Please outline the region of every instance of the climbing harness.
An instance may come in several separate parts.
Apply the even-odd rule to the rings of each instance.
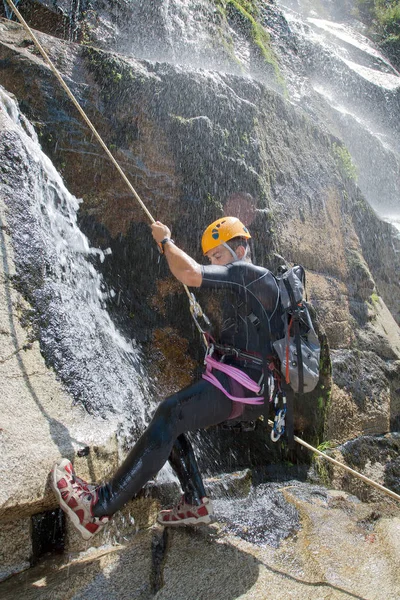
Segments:
[[[264,396],[264,386],[267,385],[268,399],[269,404],[272,404],[275,412],[275,416],[272,430],[270,435],[272,442],[277,442],[286,430],[286,426],[285,421],[287,409],[287,399],[286,395],[281,388],[281,379],[279,371],[272,357],[268,357],[268,370],[265,383],[264,378],[264,370],[257,384],[249,378],[251,383],[250,385],[246,385],[241,379],[236,377],[236,371],[239,371],[243,376],[243,372],[230,365],[223,364],[226,356],[234,357],[237,362],[243,361],[247,365],[254,365],[259,368],[263,366],[264,362],[260,356],[229,346],[220,345],[214,342],[209,344],[205,359],[206,368],[206,372],[203,377],[221,390],[232,400],[250,404],[249,399],[234,397],[229,394],[215,376],[211,373],[212,368],[223,372],[237,381],[246,388],[256,392],[258,396]],[[211,357],[215,350],[221,357],[219,362]],[[260,404],[265,401],[265,396],[262,402],[258,400],[250,403]]]
[[[263,362],[260,356],[252,353],[248,352],[229,346],[219,344],[212,340],[212,347],[213,345],[212,353],[217,352],[221,357],[222,362],[224,362],[226,357],[233,357],[236,359],[241,360],[250,365],[256,365],[262,368]]]
[[[262,389],[261,385],[252,380],[248,375],[241,370],[231,365],[228,365],[213,358],[212,359],[213,347],[214,346],[210,345],[205,357],[206,371],[203,373],[202,378],[211,383],[225,394],[229,398],[233,401],[245,404],[259,405],[264,403],[264,399],[261,393]],[[227,375],[238,383],[243,387],[257,394],[257,397],[239,397],[231,395],[212,372],[212,369],[217,370]]]
[[[155,220],[135,190],[122,169],[95,128],[63,79],[37,38],[16,7],[13,0],[5,0],[8,4],[24,28],[28,33],[42,56],[90,129],[110,160],[149,219],[152,224]],[[227,374],[243,385],[248,384],[250,390],[262,394],[262,385],[256,383],[239,369],[212,359],[212,352],[207,352],[205,361],[209,372],[206,376],[214,377],[211,372],[211,368],[215,368]],[[296,436],[293,436],[294,441],[363,481],[400,502],[400,495],[368,478],[326,454],[320,451]],[[199,330],[202,335],[206,348],[209,347],[207,336],[198,322],[198,318],[205,318],[209,322],[188,287],[184,285],[190,304],[190,311]],[[282,435],[284,426],[284,412],[276,419],[276,423],[268,419],[268,423],[275,431],[274,435]],[[264,401],[262,395],[255,398],[232,398],[233,400],[253,404],[260,404]],[[245,353],[236,350],[238,357],[244,357]],[[248,356],[247,360],[254,361],[255,357]],[[217,388],[221,385],[216,378]],[[223,387],[222,391],[227,392]],[[228,367],[228,372],[224,369]],[[213,379],[212,383],[216,385]]]

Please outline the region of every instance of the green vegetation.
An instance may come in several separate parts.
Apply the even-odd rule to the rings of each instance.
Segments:
[[[335,446],[333,444],[330,440],[326,440],[318,445],[317,448],[320,452],[324,452],[329,449]]]
[[[378,294],[374,292],[374,293],[371,294],[371,298],[372,302],[377,303],[379,302],[380,298]]]
[[[237,23],[244,33],[248,34],[264,60],[268,64],[274,69],[275,75],[280,84],[284,87],[284,82],[280,72],[276,57],[271,47],[270,35],[265,29],[257,20],[259,14],[259,10],[256,2],[248,0],[214,0],[218,10],[222,18],[226,18]]]
[[[180,115],[175,115],[177,114],[170,113],[169,115],[171,119],[172,119],[176,122],[182,125],[188,126],[192,124],[193,120],[189,118],[186,118]]]
[[[373,292],[370,297],[372,304],[375,306],[380,304],[380,299],[379,295],[375,292]]]
[[[207,193],[205,201],[206,208],[206,212],[213,215],[214,220],[219,218],[223,216],[223,206],[221,200],[214,196],[210,193]]]
[[[322,458],[318,455],[313,455],[313,461],[314,467],[321,481],[325,486],[329,487],[331,482],[331,469],[329,463]],[[317,445],[316,447],[320,452],[329,454],[329,450],[335,447],[335,444],[329,440],[325,440]]]
[[[400,65],[400,0],[357,0],[358,11],[360,17],[370,28],[370,30],[376,34],[378,42],[389,55],[398,68]]]
[[[346,257],[348,266],[352,273],[352,276],[357,278],[359,280],[367,281],[371,281],[372,289],[374,289],[372,276],[367,264],[361,252],[357,250],[348,248],[346,251]]]
[[[237,64],[241,71],[244,71],[244,67],[239,58],[235,55],[234,46],[233,40],[231,36],[226,37],[228,36],[224,35],[223,27],[220,27],[218,31],[219,31],[220,41],[226,53],[230,58],[234,62]]]
[[[108,55],[108,53],[90,46],[82,45],[82,55],[87,60],[90,69],[102,86],[104,100],[110,101],[116,97],[117,93],[121,93],[127,86],[133,82],[134,78],[131,68],[116,57]]]
[[[235,0],[231,3],[237,5],[237,7],[246,13],[254,18],[258,16],[259,12],[257,2],[249,0]],[[230,0],[214,0],[221,14],[225,14],[225,10],[227,5],[232,1]]]
[[[339,168],[342,173],[347,179],[357,181],[357,170],[355,166],[352,161],[350,153],[346,147],[335,143],[333,145],[333,152],[337,163]]]
[[[270,36],[263,26],[258,23],[254,17],[257,16],[256,8],[254,7],[254,3],[248,2],[241,0],[228,0],[227,3],[228,16],[231,10],[237,11],[244,20],[248,22],[251,37],[254,43],[258,48],[265,61],[273,66],[277,75],[279,74],[278,66],[270,44]]]

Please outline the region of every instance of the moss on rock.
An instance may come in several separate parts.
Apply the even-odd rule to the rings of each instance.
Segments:
[[[272,48],[270,35],[258,20],[259,14],[258,3],[246,0],[214,0],[222,18],[227,20],[235,26],[250,39],[256,48],[264,62],[271,66],[273,69],[277,80],[280,85],[284,86],[284,82],[279,67],[276,56]]]

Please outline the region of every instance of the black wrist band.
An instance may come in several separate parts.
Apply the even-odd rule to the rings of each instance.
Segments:
[[[169,242],[173,244],[174,244],[174,242],[171,238],[167,237],[160,242],[161,251],[163,255],[164,253],[164,243],[165,245],[168,241]]]
[[[163,246],[165,243],[170,242],[174,244],[174,240],[170,239],[172,238],[167,237],[165,238],[159,243]]]

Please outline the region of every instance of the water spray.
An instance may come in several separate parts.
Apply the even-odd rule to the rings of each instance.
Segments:
[[[151,223],[155,223],[156,221],[130,182],[125,173],[92,123],[53,63],[33,31],[24,19],[16,7],[12,0],[7,0],[7,2],[24,28],[31,37],[34,43],[47,64],[78,111],[83,119],[90,129],[112,163],[147,216]],[[203,311],[186,285],[182,284],[188,297],[190,310],[197,328],[201,334],[207,349],[208,343],[206,337],[195,316],[199,315],[203,315]]]
[[[151,223],[155,223],[155,220],[134,188],[131,183],[90,120],[63,79],[36,36],[33,31],[26,22],[12,0],[5,0],[17,17],[23,27],[30,36],[43,58],[90,129],[112,163],[147,216]],[[344,470],[387,495],[400,502],[400,495],[372,480],[337,460],[322,452],[296,436],[293,437],[295,441],[309,450],[340,468]],[[206,347],[208,347],[208,341],[196,317],[203,316],[201,308],[188,288],[184,283],[183,286],[189,299],[189,304],[190,310],[197,328],[201,334]],[[268,419],[268,425],[273,427],[273,422]]]

